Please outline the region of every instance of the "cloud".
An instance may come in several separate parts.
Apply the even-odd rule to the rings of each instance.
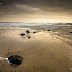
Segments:
[[[14,4],[12,5],[8,6],[10,5],[4,6],[2,7],[0,13],[0,15],[12,15],[25,14],[30,14],[35,13],[40,11],[40,9],[38,8],[26,5],[16,4],[15,6]]]
[[[45,15],[49,13],[47,12],[57,12],[55,13],[59,12],[57,13],[62,13],[72,16],[72,0],[0,0],[0,3],[2,3],[2,7],[0,4],[0,17],[3,16],[10,15],[14,15],[25,14],[23,15],[30,14],[34,14],[39,13],[40,15],[40,13]]]
[[[16,5],[16,9],[21,10],[28,12],[34,12],[39,11],[39,8],[32,7],[27,5]]]
[[[2,1],[3,5],[4,6],[16,4],[23,5],[29,5],[37,7],[61,7],[67,9],[72,9],[72,0],[0,0],[1,3]]]

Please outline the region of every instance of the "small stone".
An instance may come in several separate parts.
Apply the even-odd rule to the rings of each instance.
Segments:
[[[37,33],[35,31],[32,33]]]
[[[28,40],[29,39],[32,37],[28,36]]]
[[[51,29],[47,30],[47,31],[51,31],[49,30]]]
[[[24,36],[25,34],[26,33],[21,33],[21,36]]]
[[[71,33],[72,35],[72,32],[68,32]]]
[[[29,33],[31,32],[28,30],[26,30],[27,35]]]

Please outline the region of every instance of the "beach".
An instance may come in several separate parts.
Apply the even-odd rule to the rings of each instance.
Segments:
[[[12,55],[17,55],[22,56],[23,60],[22,59],[22,64],[18,66],[12,66],[9,64],[8,63],[6,60],[0,60],[0,72],[72,72],[72,44],[71,46],[72,41],[71,39],[65,38],[64,39],[63,35],[57,34],[59,33],[55,31],[55,32],[39,29],[40,30],[28,28],[21,29],[15,28],[13,29],[0,29],[0,56],[3,57],[7,58],[8,57]],[[28,34],[26,34],[26,30],[28,30],[31,32]],[[21,36],[21,33],[25,33],[25,35],[23,36]],[[37,33],[32,33],[35,31]],[[30,38],[27,37],[30,36]],[[70,36],[71,38],[71,35]]]

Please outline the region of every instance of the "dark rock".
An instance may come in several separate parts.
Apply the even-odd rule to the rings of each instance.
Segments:
[[[27,35],[29,33],[31,32],[28,30],[26,30]]]
[[[47,31],[51,31],[49,30],[51,29],[47,30]]]
[[[71,33],[72,35],[72,32],[68,32]]]
[[[21,36],[24,36],[25,34],[26,33],[21,33]]]
[[[37,33],[35,31],[32,33]]]
[[[29,39],[32,37],[28,36],[28,40]]]
[[[13,56],[9,56],[8,59],[9,63],[12,65],[16,65],[16,66],[21,64],[22,62],[22,57],[17,55],[11,55]]]

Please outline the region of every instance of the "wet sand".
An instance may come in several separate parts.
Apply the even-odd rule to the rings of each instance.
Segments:
[[[32,37],[29,39],[28,40],[27,35],[23,37],[20,34],[24,32],[24,34],[27,29],[4,29],[6,30],[0,29],[0,56],[7,57],[11,55],[16,55],[14,54],[22,56],[23,58],[22,64],[18,66],[12,66],[7,63],[8,62],[4,60],[0,60],[0,72],[72,72],[72,46],[65,42],[66,40],[67,39],[63,40],[55,35],[51,32],[40,30],[36,32],[38,33],[33,34],[33,30],[34,31],[36,30],[28,29],[31,33],[29,35]]]

